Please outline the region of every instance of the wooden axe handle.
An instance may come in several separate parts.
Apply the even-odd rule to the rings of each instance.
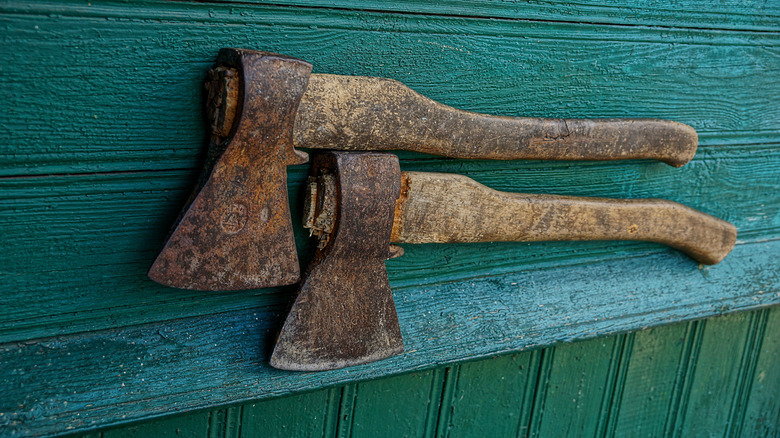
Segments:
[[[293,130],[293,142],[296,147],[353,151],[370,150],[407,150],[458,158],[497,159],[595,160],[656,159],[677,167],[684,165],[694,156],[698,141],[697,133],[692,127],[672,121],[652,119],[549,119],[493,116],[459,110],[426,98],[397,81],[382,78],[315,74],[310,77],[308,87],[300,102]]]
[[[618,240],[631,240],[657,242],[678,249],[703,264],[715,264],[722,260],[734,246],[737,232],[732,224],[677,203],[658,199],[607,199],[498,192],[462,175],[414,172],[403,172],[401,195],[396,204],[391,241],[397,243],[419,243],[519,241]]]

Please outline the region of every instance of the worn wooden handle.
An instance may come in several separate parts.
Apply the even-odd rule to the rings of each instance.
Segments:
[[[677,203],[658,199],[619,199],[589,198],[498,192],[462,175],[412,172],[403,172],[402,177],[402,194],[397,202],[391,241],[399,243],[522,241],[613,240],[635,240],[661,243],[682,251],[702,264],[716,264],[730,252],[735,243],[737,231],[732,224]]]
[[[312,75],[297,112],[293,133],[294,144],[298,147],[345,150],[407,150],[459,158],[502,159],[585,160],[656,159],[674,166],[682,166],[694,156],[698,140],[696,131],[689,126],[672,121],[649,119],[549,119],[491,116],[459,110],[428,99],[397,81],[379,78],[329,75]]]

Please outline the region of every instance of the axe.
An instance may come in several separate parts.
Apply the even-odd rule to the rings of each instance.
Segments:
[[[354,150],[407,150],[458,158],[575,160],[656,159],[680,167],[694,157],[698,136],[691,127],[675,122],[651,119],[549,119],[488,116],[454,109],[421,96],[397,81],[380,78],[311,74],[311,63],[281,55],[240,49],[222,49],[208,75],[206,111],[211,133],[209,152],[201,178],[147,275],[154,281],[172,287],[203,290],[233,290],[269,287],[296,283],[301,275],[293,236],[286,186],[286,165],[306,163],[308,155],[294,148]]]
[[[404,347],[385,265],[385,259],[403,255],[402,249],[390,243],[475,242],[501,241],[630,240],[657,242],[676,248],[702,264],[716,264],[730,252],[736,241],[736,228],[730,223],[674,202],[657,199],[609,199],[498,192],[462,175],[438,173],[401,172],[397,156],[381,153],[326,152],[315,156],[307,191],[304,223],[319,240],[318,248],[279,336],[269,364],[277,368],[298,371],[328,370],[371,362],[400,353]]]

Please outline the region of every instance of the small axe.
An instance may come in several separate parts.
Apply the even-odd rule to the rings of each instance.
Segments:
[[[172,287],[203,290],[238,290],[293,284],[299,280],[300,270],[293,235],[286,186],[286,165],[306,163],[308,155],[294,148],[357,150],[407,150],[458,158],[576,160],[656,159],[680,167],[694,157],[698,135],[690,126],[670,121],[650,119],[548,119],[490,116],[455,109],[426,98],[398,82],[382,78],[311,74],[312,65],[304,61],[271,53],[239,49],[222,49],[206,80],[207,97],[206,111],[211,131],[209,153],[200,180],[147,275],[154,281]]]
[[[402,249],[390,243],[421,243],[440,242],[632,240],[661,243],[678,249],[702,264],[716,264],[730,252],[736,241],[736,228],[730,223],[674,202],[657,199],[609,199],[498,192],[462,175],[438,173],[400,172],[398,157],[385,153],[326,152],[315,155],[307,192],[304,223],[319,240],[315,256],[305,275],[296,299],[279,335],[270,362],[276,368],[299,371],[329,370],[371,362],[400,353],[404,347],[385,265],[386,259],[403,255]]]

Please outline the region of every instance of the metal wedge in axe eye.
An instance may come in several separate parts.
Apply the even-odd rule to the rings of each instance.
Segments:
[[[306,163],[308,156],[294,148],[357,150],[407,150],[459,158],[577,160],[656,159],[679,167],[694,157],[698,136],[690,126],[670,121],[651,119],[547,119],[491,116],[458,110],[423,97],[397,81],[380,78],[311,74],[312,64],[282,55],[239,49],[222,49],[207,79],[207,111],[212,136],[208,160],[194,194],[183,210],[163,248],[148,273],[150,279],[173,287],[206,290],[236,290],[292,284],[299,280],[299,265],[293,239],[286,187],[286,165]]]
[[[736,228],[730,223],[674,202],[657,199],[609,199],[498,192],[462,175],[400,171],[397,157],[392,154],[329,152],[315,156],[307,199],[305,224],[319,239],[318,251],[305,276],[296,299],[280,333],[270,362],[275,368],[306,371],[334,369],[370,362],[400,353],[404,347],[385,267],[385,259],[402,255],[402,250],[390,243],[597,240],[634,240],[656,242],[676,248],[703,264],[718,264],[730,251],[736,242]]]

